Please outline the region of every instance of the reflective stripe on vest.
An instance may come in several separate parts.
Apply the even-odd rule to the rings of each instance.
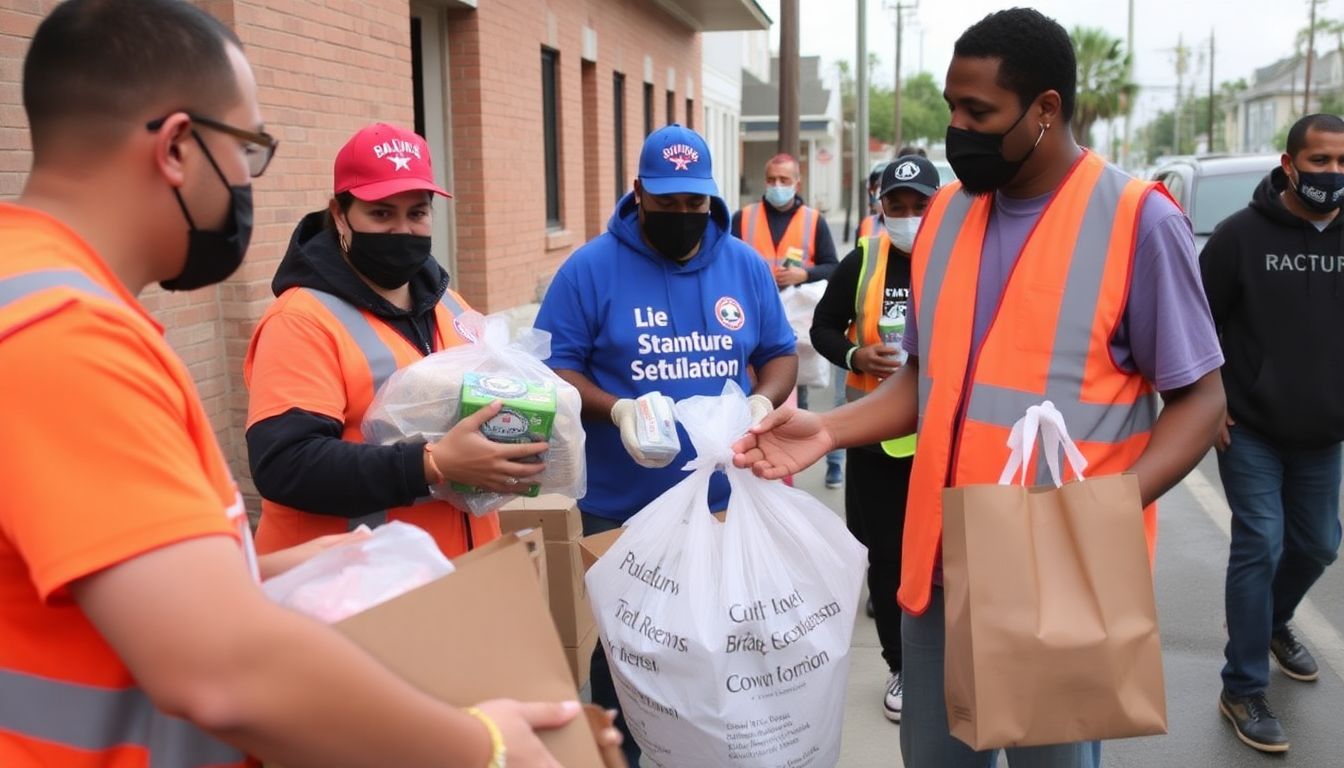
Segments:
[[[95,282],[82,271],[61,269],[33,271],[0,280],[0,308],[15,301],[44,290],[59,288],[66,288],[94,295],[100,298],[118,301],[117,297],[105,288]]]
[[[0,731],[77,750],[98,751],[130,746],[147,749],[150,768],[190,768],[196,766],[241,765],[246,757],[238,750],[213,738],[187,721],[165,715],[138,688],[108,689],[32,675],[0,668]],[[79,270],[38,270],[0,280],[0,308],[42,291],[63,288],[119,302],[119,298]]]
[[[856,285],[854,321],[850,325],[851,341],[861,348],[877,341],[869,336],[869,330],[876,328],[876,320],[868,316],[874,300],[880,315],[885,290],[888,240],[884,233],[859,240],[859,247],[862,259],[860,275]],[[852,402],[859,399],[875,389],[878,381],[873,377],[850,370],[846,383],[846,400]],[[916,436],[912,434],[897,438],[881,441],[880,446],[887,455],[896,458],[913,456],[916,445]],[[877,297],[872,296],[871,291],[877,291]]]
[[[245,755],[235,748],[213,738],[189,722],[162,714],[141,690],[134,688],[110,690],[0,669],[0,730],[78,750],[101,751],[124,747],[141,747],[149,752],[149,768],[185,768],[244,764]]]
[[[931,596],[931,578],[940,548],[943,488],[996,481],[1008,451],[1002,443],[1028,406],[1049,399],[1058,407],[1094,471],[1103,474],[1127,471],[1146,445],[1158,411],[1152,386],[1137,373],[1119,369],[1110,356],[1110,340],[1123,315],[1140,209],[1151,184],[1137,181],[1088,152],[1077,163],[1042,213],[1005,282],[996,314],[981,339],[974,340],[975,289],[993,200],[960,194],[960,184],[949,185],[932,199],[925,219],[936,234],[916,242],[912,301],[919,331],[919,448],[912,477],[903,548],[903,571],[898,601],[910,613],[923,613]],[[1151,506],[1143,515],[1151,553],[1155,532],[1155,511]],[[1044,462],[1037,462],[1035,478],[1045,480]]]
[[[352,304],[332,294],[314,288],[307,288],[337,320],[350,336],[360,350],[368,364],[373,382],[373,391],[375,395],[383,385],[398,369],[394,353],[379,336],[366,315]],[[363,524],[375,529],[388,521],[388,510],[381,510],[347,520],[347,530],[354,531]],[[461,305],[449,291],[445,291],[439,303],[456,319],[464,311]],[[432,502],[434,497],[425,497],[416,501],[417,504]]]

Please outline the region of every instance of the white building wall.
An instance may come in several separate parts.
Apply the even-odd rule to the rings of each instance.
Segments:
[[[720,193],[731,211],[739,208],[739,192],[742,169],[742,145],[739,134],[742,81],[742,63],[750,33],[736,32],[710,32],[702,34],[702,89],[704,102],[701,127],[712,156],[714,175]]]

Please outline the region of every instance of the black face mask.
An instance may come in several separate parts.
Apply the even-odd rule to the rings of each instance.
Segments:
[[[946,131],[946,158],[966,191],[975,194],[986,194],[1000,189],[1011,181],[1034,152],[1044,134],[1043,125],[1034,145],[1021,159],[1014,161],[1007,160],[1003,154],[1003,144],[1006,136],[1012,132],[1026,115],[1028,110],[1024,110],[1017,120],[1003,133],[995,134],[966,130],[949,125]]]
[[[201,138],[193,130],[193,135],[218,176],[230,192],[230,209],[225,231],[202,230],[197,228],[178,189],[174,188],[174,193],[190,228],[187,252],[182,271],[177,277],[159,283],[163,288],[170,291],[188,291],[221,282],[233,274],[241,264],[249,245],[253,224],[252,185],[230,185]]]
[[[1338,210],[1344,203],[1344,174],[1331,172],[1305,172],[1293,166],[1297,176],[1293,186],[1295,193],[1304,206],[1317,213],[1327,214]]]
[[[675,261],[682,261],[703,238],[709,221],[709,213],[652,211],[644,209],[643,233],[654,249],[666,258]]]
[[[381,288],[391,290],[406,284],[420,271],[431,256],[431,237],[397,233],[369,233],[359,232],[351,228],[351,240],[346,254],[356,270]]]

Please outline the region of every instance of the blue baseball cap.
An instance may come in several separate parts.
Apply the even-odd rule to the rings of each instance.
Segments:
[[[694,131],[676,124],[670,124],[650,134],[645,141],[641,152],[638,177],[643,189],[654,195],[691,194],[718,196],[717,186],[713,178],[710,152],[703,138]]]

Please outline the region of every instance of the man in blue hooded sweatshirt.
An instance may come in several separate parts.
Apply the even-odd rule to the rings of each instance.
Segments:
[[[771,270],[750,246],[729,234],[729,213],[712,177],[710,153],[701,135],[673,123],[651,134],[645,141],[633,190],[619,202],[605,233],[575,251],[558,271],[541,307],[535,326],[552,334],[552,353],[547,364],[580,391],[587,434],[588,493],[580,502],[585,536],[615,528],[686,476],[680,468],[694,456],[688,436],[679,428],[683,451],[674,460],[659,462],[640,454],[635,438],[634,398],[655,391],[674,400],[720,394],[726,380],[736,381],[749,396],[754,423],[786,400],[796,383],[795,335],[787,322]],[[594,654],[591,675],[594,702],[611,708],[618,704],[607,661],[600,645]],[[729,491],[725,476],[719,474],[711,485],[710,509],[724,509]],[[621,717],[616,724],[627,735],[623,747],[632,766],[638,764],[639,750]]]

